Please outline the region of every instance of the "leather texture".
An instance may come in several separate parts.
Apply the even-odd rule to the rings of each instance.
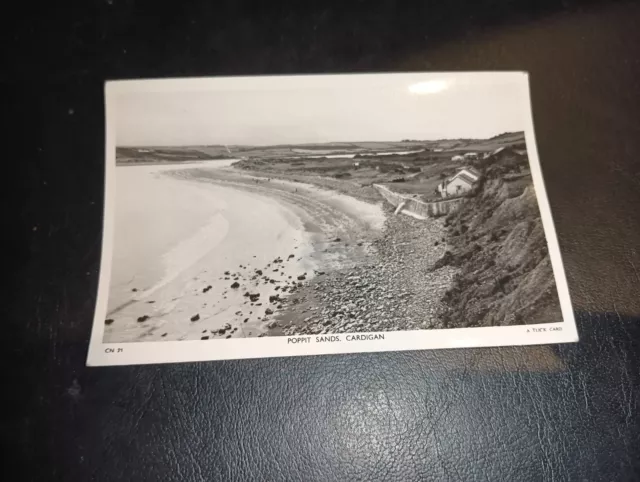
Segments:
[[[481,1],[424,2],[406,8],[394,2],[274,6],[252,9],[240,2],[124,3],[109,1],[51,5],[13,18],[4,79],[14,120],[25,132],[16,136],[20,159],[17,203],[10,211],[18,225],[8,265],[18,281],[6,300],[10,308],[5,370],[9,372],[3,430],[8,465],[20,470],[8,480],[122,481],[283,480],[321,481],[502,480],[640,480],[638,407],[640,391],[640,162],[640,55],[640,7],[630,3]],[[153,366],[90,368],[84,366],[97,288],[102,220],[104,119],[102,81],[111,78],[374,71],[511,70],[529,70],[538,148],[578,322],[581,342],[565,345],[325,356]]]

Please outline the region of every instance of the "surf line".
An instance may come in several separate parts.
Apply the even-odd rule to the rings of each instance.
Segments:
[[[162,256],[162,262],[164,266],[164,276],[155,284],[146,290],[139,292],[131,299],[114,308],[108,315],[112,315],[137,302],[144,301],[152,295],[169,284],[204,257],[217,245],[225,239],[229,229],[229,222],[219,213],[210,218],[208,222],[194,234],[179,243]]]

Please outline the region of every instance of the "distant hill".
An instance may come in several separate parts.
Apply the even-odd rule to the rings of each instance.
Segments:
[[[492,137],[488,140],[497,140],[508,141],[517,140],[524,137],[524,133],[522,131],[519,131],[515,132],[506,132]]]
[[[232,157],[227,154],[226,148],[219,148],[214,152],[205,152],[199,148],[195,147],[116,147],[116,164],[123,164],[163,163],[190,162],[199,160],[222,159]]]
[[[520,147],[524,148],[525,140],[525,136],[523,131],[513,132],[503,133],[487,139],[448,139],[432,141],[432,147],[450,151],[456,150],[463,151],[478,151],[482,152],[491,151],[501,147],[511,146],[512,147]]]

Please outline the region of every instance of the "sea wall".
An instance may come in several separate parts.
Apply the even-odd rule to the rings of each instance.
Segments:
[[[447,200],[427,202],[415,199],[411,197],[392,191],[383,185],[373,184],[373,186],[381,195],[385,199],[394,206],[398,206],[402,204],[401,212],[403,212],[424,218],[429,217],[438,217],[457,211],[461,205],[465,200],[465,198],[459,198]]]

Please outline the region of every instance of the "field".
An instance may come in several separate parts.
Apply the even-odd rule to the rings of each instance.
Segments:
[[[431,141],[337,143],[294,146],[272,146],[265,148],[237,148],[244,156],[236,167],[273,176],[294,179],[298,176],[320,176],[348,181],[363,187],[379,184],[388,185],[392,190],[426,200],[438,198],[437,186],[444,179],[466,165],[466,161],[453,161],[452,157],[475,151],[479,157],[500,147],[524,148],[524,133],[506,133],[487,140],[467,139]],[[341,155],[350,157],[329,157]]]

